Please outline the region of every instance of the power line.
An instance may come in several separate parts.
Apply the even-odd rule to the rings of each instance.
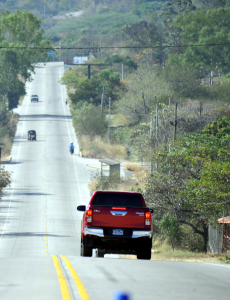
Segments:
[[[216,46],[223,46],[230,45],[230,41],[226,43],[215,43],[197,44],[177,45],[167,45],[147,46],[111,46],[91,47],[43,47],[35,47],[21,46],[23,47],[17,46],[0,46],[0,49],[17,49],[46,50],[61,50],[59,49],[66,50],[81,50],[110,49],[150,49],[165,48],[163,49],[170,48],[180,48],[197,47]]]

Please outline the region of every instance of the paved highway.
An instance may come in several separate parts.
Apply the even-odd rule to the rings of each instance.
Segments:
[[[121,290],[130,293],[130,300],[147,299],[203,299],[228,299],[230,292],[230,267],[226,265],[133,260],[129,259],[121,259],[110,256],[106,258],[83,258],[79,256],[80,244],[80,222],[82,214],[76,210],[77,205],[89,203],[89,192],[87,187],[93,170],[86,165],[95,163],[91,160],[79,157],[77,143],[68,107],[64,102],[66,95],[65,87],[60,85],[59,81],[64,71],[64,66],[60,63],[50,63],[45,66],[41,64],[36,67],[36,73],[32,82],[27,84],[27,95],[19,109],[21,115],[12,149],[12,162],[6,165],[7,170],[12,171],[12,183],[0,202],[0,299],[9,300],[53,300],[76,300],[80,299],[103,300],[112,299],[115,292]],[[37,141],[27,141],[27,130],[37,130]],[[75,145],[75,155],[71,156],[68,151],[68,145],[72,140]],[[29,102],[32,94],[39,94],[39,102]]]

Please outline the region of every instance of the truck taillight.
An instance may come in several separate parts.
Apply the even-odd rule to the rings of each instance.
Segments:
[[[150,226],[151,224],[151,213],[149,212],[145,212],[145,225]]]
[[[92,222],[92,217],[93,213],[92,209],[88,209],[86,213],[86,222],[89,222],[87,223]]]

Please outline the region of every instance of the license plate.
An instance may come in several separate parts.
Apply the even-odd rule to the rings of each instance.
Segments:
[[[123,230],[119,229],[113,229],[112,232],[113,235],[123,235]]]

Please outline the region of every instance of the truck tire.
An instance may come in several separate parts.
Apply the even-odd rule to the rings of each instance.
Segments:
[[[92,257],[92,247],[88,246],[86,246],[84,245],[82,240],[81,239],[81,244],[80,255],[84,257]]]
[[[151,258],[151,253],[152,245],[151,241],[149,241],[144,243],[138,247],[136,253],[137,251],[137,259],[141,259],[150,260]]]
[[[103,259],[105,252],[105,250],[103,249],[97,249],[97,257],[102,257]]]

